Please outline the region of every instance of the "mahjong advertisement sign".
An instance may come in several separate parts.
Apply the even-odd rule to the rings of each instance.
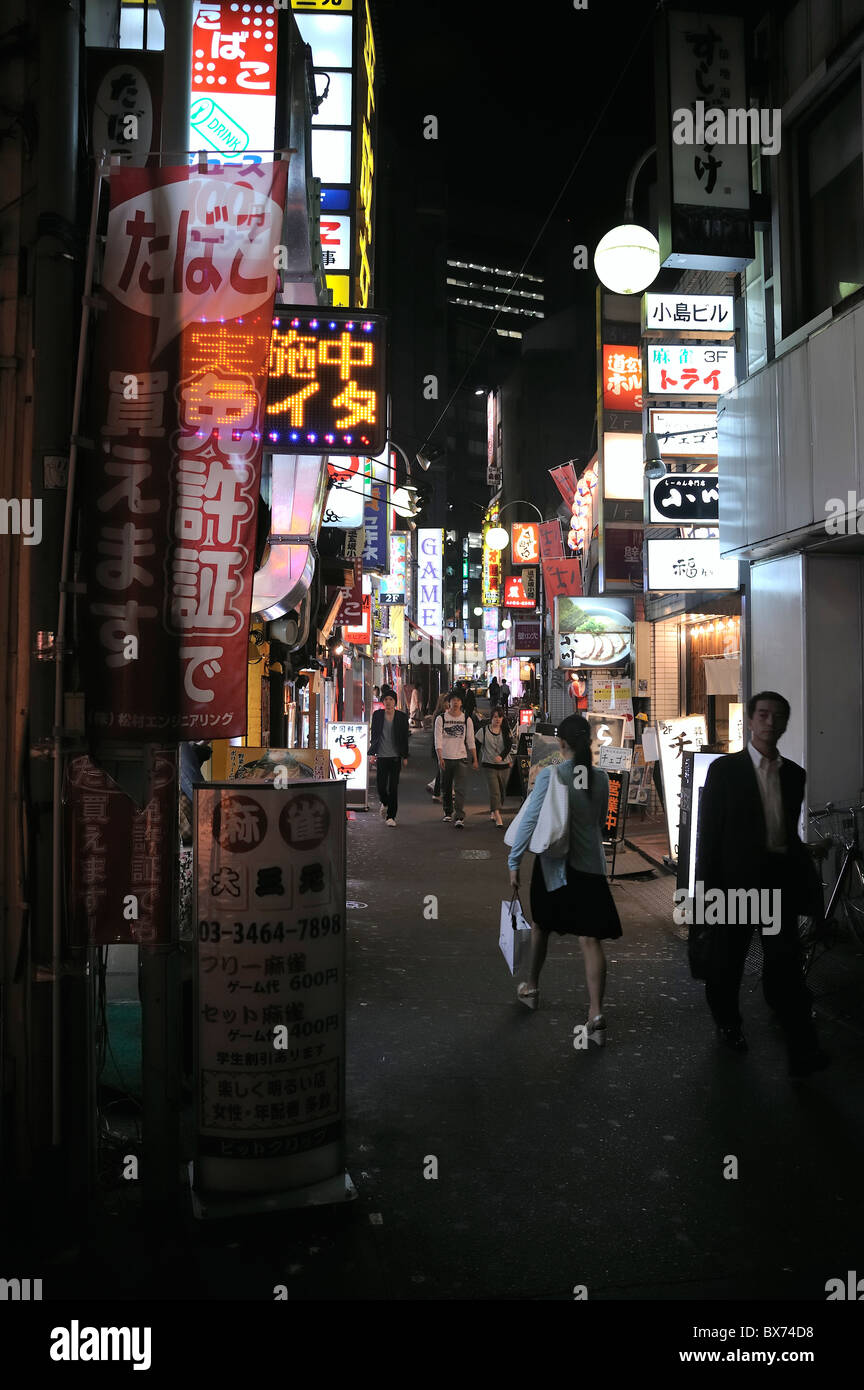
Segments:
[[[334,1177],[344,1165],[345,839],[345,784],[331,780],[284,788],[265,783],[221,783],[195,789],[196,979],[196,1133],[195,1188],[204,1191],[265,1191],[304,1186]]]

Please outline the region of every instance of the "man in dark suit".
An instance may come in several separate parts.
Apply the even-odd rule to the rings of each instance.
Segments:
[[[770,690],[752,696],[747,705],[750,740],[745,750],[716,760],[710,766],[700,802],[696,873],[705,891],[720,889],[728,905],[728,890],[767,890],[773,903],[773,890],[780,890],[780,924],[761,922],[764,997],[777,1016],[786,1036],[790,1075],[800,1076],[825,1067],[829,1060],[819,1047],[803,972],[797,918],[821,906],[821,887],[797,828],[805,791],[805,769],[780,755],[776,746],[787,728],[790,706],[783,696]],[[733,924],[729,912],[723,922],[709,929],[703,975],[706,982],[706,997],[723,1043],[735,1052],[747,1052],[738,1000],[742,971],[755,924]]]
[[[409,753],[409,722],[407,714],[396,709],[396,696],[392,688],[385,686],[380,690],[384,709],[375,710],[372,716],[369,747],[370,758],[376,758],[377,790],[381,802],[380,813],[390,827],[395,826],[398,807],[398,787],[401,768],[407,765]]]

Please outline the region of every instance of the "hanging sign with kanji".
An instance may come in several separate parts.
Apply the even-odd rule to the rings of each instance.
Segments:
[[[689,344],[649,343],[646,348],[648,364],[648,391],[651,396],[666,397],[715,397],[732,389],[736,384],[733,346],[711,347]]]
[[[283,305],[273,320],[266,430],[268,443],[309,453],[378,455],[385,447],[386,426],[385,318],[381,315],[326,307],[320,310]]]
[[[243,735],[246,725],[246,651],[254,566],[268,349],[276,284],[274,249],[281,240],[287,162],[234,167],[123,169],[113,171],[102,286],[107,311],[100,316],[93,373],[93,431],[98,444],[92,467],[84,472],[83,545],[87,602],[82,614],[88,729],[108,738],[193,737],[203,730],[222,738]]]
[[[195,790],[195,859],[197,950],[195,1004],[196,1028],[196,1190],[277,1190],[320,1182],[337,1174],[344,1161],[345,790],[340,781],[288,786],[259,782],[213,784]]]

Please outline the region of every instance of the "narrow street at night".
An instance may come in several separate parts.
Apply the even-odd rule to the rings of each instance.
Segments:
[[[383,824],[374,801],[349,823],[348,1167],[358,1198],[340,1214],[293,1213],[189,1225],[184,1240],[143,1237],[134,1203],[121,1205],[80,1251],[42,1263],[52,1298],[269,1300],[281,1284],[290,1300],[573,1300],[582,1285],[589,1300],[814,1300],[830,1278],[854,1266],[864,1231],[857,1153],[864,1129],[864,1101],[856,1081],[864,1061],[863,954],[839,947],[819,963],[812,978],[822,1036],[834,1062],[826,1073],[797,1083],[787,1078],[782,1041],[762,1000],[758,976],[745,977],[744,1011],[751,1052],[742,1058],[719,1049],[699,985],[689,977],[685,945],[669,921],[673,876],[651,868],[613,883],[625,936],[609,950],[608,1043],[575,1050],[573,1028],[587,1016],[578,945],[553,938],[538,1012],[520,1006],[498,943],[499,904],[508,894],[503,833],[490,823],[478,776],[470,782],[465,832],[458,834],[425,790],[430,735],[414,733],[396,829]]]

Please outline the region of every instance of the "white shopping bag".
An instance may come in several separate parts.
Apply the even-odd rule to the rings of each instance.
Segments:
[[[525,918],[518,896],[509,901],[502,901],[499,937],[500,948],[510,971],[514,975],[521,967],[528,953],[530,936],[530,925]]]

